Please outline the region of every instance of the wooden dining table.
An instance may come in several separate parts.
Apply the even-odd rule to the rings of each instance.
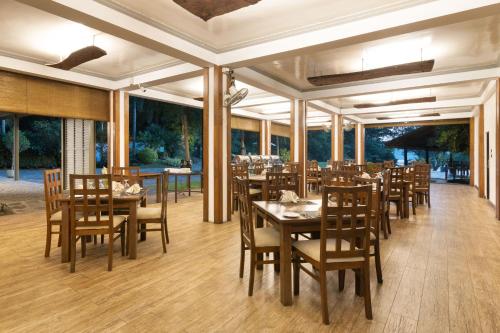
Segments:
[[[285,306],[289,306],[293,304],[292,295],[292,273],[291,268],[292,238],[292,234],[299,233],[320,232],[320,216],[321,200],[301,200],[297,203],[282,203],[278,201],[254,201],[253,206],[259,214],[265,217],[280,233],[280,301]],[[285,212],[291,211],[301,215],[297,218],[288,218],[284,216]]]
[[[145,208],[146,204],[147,190],[143,190],[138,194],[126,194],[125,192],[117,194],[113,194],[113,209],[123,209],[127,210],[129,215],[127,224],[128,246],[129,259],[137,259],[137,209],[138,203]],[[62,211],[61,234],[61,262],[65,263],[70,261],[70,241],[71,237],[70,218],[70,198],[68,193],[65,193],[59,200]],[[144,237],[141,233],[141,239]]]

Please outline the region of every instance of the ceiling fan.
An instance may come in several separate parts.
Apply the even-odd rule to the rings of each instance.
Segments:
[[[60,62],[55,64],[50,64],[46,66],[60,69],[67,70],[71,69],[82,64],[99,58],[103,56],[107,55],[106,51],[94,45],[88,46],[73,52],[66,58]]]
[[[230,84],[227,91],[224,96],[224,106],[231,106],[235,105],[245,98],[248,94],[248,90],[247,88],[243,88],[238,90],[235,85],[235,79],[233,75],[233,71],[229,69],[226,73],[228,76],[230,80]]]
[[[262,0],[175,0],[173,1],[194,15],[206,21],[216,16],[220,16],[257,3]]]
[[[410,74],[428,72],[432,71],[435,61],[436,60],[424,60],[426,61],[421,61],[391,66],[369,70],[347,73],[308,77],[308,81],[315,86],[321,86],[345,83],[392,76]]]

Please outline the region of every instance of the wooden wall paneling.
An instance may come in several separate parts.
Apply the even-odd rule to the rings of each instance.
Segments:
[[[129,142],[130,138],[129,133],[129,93],[125,92],[124,95],[124,125],[123,130],[124,134],[123,138],[124,142],[124,166],[129,166]]]
[[[479,134],[478,150],[479,148],[478,157],[479,155],[478,161],[479,165],[478,166],[478,170],[479,178],[478,183],[479,197],[484,198],[485,196],[485,144],[484,121],[484,105],[480,105],[479,114],[478,118],[479,122],[478,128]]]
[[[496,139],[496,149],[495,153],[496,165],[496,187],[495,185],[496,191],[496,201],[495,208],[496,212],[496,216],[500,221],[500,166],[498,165],[500,162],[500,79],[497,79],[496,82]]]
[[[291,138],[291,127],[286,125],[280,124],[279,124],[272,122],[271,125],[271,135],[273,135]]]
[[[20,80],[17,75],[6,72],[0,71],[0,110],[8,112],[21,113],[26,113],[27,107],[27,84],[26,80]]]
[[[475,118],[471,116],[469,124],[469,157],[470,183],[469,181],[470,186],[474,186],[475,165]]]
[[[209,208],[208,199],[210,187],[209,181],[208,162],[209,133],[208,129],[209,123],[209,69],[205,68],[203,71],[204,88],[204,92],[203,99],[204,97],[203,110],[203,172],[203,220],[208,222],[209,218],[208,209]]]
[[[232,129],[236,129],[248,131],[259,132],[260,130],[260,122],[259,120],[242,117],[236,116],[231,116],[231,127]]]

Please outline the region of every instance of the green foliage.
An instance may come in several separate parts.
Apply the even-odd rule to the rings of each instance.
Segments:
[[[283,149],[290,150],[290,139],[287,137],[272,135],[271,138],[271,151],[272,155],[280,155],[279,151]]]
[[[290,153],[289,149],[285,148],[281,148],[279,152],[280,159],[284,162],[286,162],[290,161]]]
[[[145,164],[151,164],[158,160],[158,156],[157,151],[151,148],[147,147],[142,150],[138,152],[138,157],[139,161]]]
[[[442,148],[450,151],[454,153],[461,153],[468,152],[469,146],[469,129],[468,125],[448,125],[438,127],[438,137],[437,142]]]
[[[173,158],[165,157],[167,158],[161,159],[162,164],[163,164],[169,167],[179,167],[181,163],[181,159],[179,158]]]
[[[315,160],[319,162],[324,162],[328,161],[331,157],[331,131],[317,130],[309,130],[307,133],[307,144],[308,160]]]
[[[344,160],[354,160],[355,158],[355,130],[353,129],[349,131],[344,130]]]
[[[236,129],[231,129],[231,153],[234,155],[245,155],[249,153],[253,155],[260,154],[260,138],[258,132],[247,131]]]
[[[30,142],[26,135],[24,131],[19,131],[19,151],[21,152],[25,151],[30,148]],[[12,130],[10,130],[3,136],[2,140],[5,144],[6,149],[10,152],[12,152],[13,144],[13,134]]]

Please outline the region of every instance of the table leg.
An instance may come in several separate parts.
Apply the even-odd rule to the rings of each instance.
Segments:
[[[60,232],[61,242],[61,262],[66,263],[70,261],[70,221],[69,202],[61,202],[62,215],[61,228]]]
[[[280,255],[280,300],[283,306],[289,306],[293,304],[292,295],[292,290],[291,253],[291,228],[287,225],[281,224],[280,231],[281,240]]]
[[[132,259],[136,259],[137,257],[137,211],[136,202],[134,201],[130,203],[129,211],[128,230],[128,240],[129,258]]]
[[[161,195],[162,189],[161,180],[161,176],[157,176],[156,179],[156,202],[159,203],[161,202]]]
[[[145,224],[141,224],[140,226],[141,230],[140,235],[140,239],[141,241],[145,241],[146,239],[146,226]],[[146,207],[146,200],[141,200],[141,204],[140,202],[141,207]]]
[[[175,179],[175,203],[177,203],[178,187],[178,177],[176,173],[174,177]]]
[[[188,196],[191,196],[191,175],[189,175],[191,174],[187,175],[187,182],[188,192]]]
[[[264,220],[261,214],[258,213],[258,210],[256,214],[256,223],[255,227],[258,228],[262,228],[264,225]],[[258,261],[262,261],[263,259],[263,254],[261,253],[257,253],[257,259]],[[257,264],[256,267],[257,270],[262,270],[263,268],[263,264]]]

